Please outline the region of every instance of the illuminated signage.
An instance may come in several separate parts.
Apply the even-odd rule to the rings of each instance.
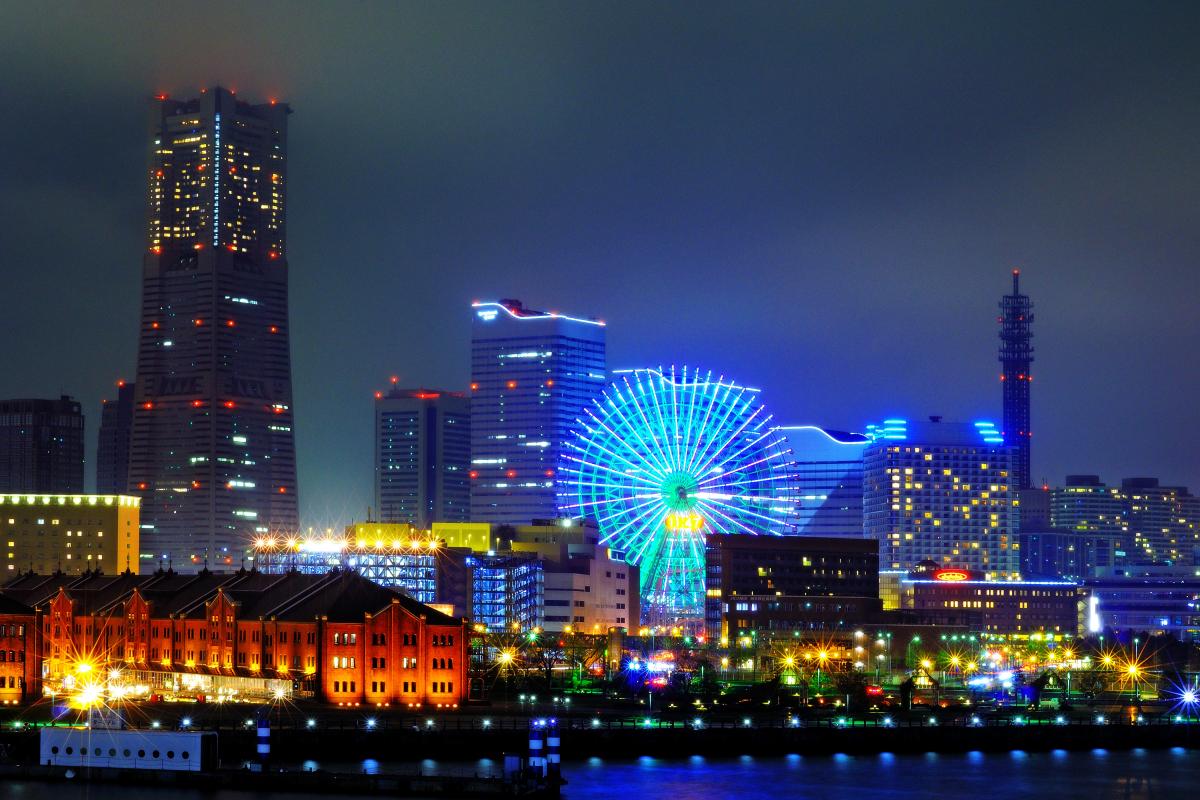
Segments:
[[[970,579],[970,575],[967,571],[959,569],[940,569],[933,572],[933,578],[938,581],[955,582],[965,581]]]
[[[673,532],[698,532],[702,530],[705,523],[704,519],[696,513],[677,512],[669,514],[665,519],[664,524],[667,530]]]

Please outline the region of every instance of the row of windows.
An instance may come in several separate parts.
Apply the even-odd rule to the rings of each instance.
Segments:
[[[90,754],[94,756],[103,756],[103,748],[96,747],[91,750]],[[108,757],[115,758],[117,754],[116,748],[108,748],[107,753]],[[161,759],[161,754],[159,750],[152,750],[150,757],[154,759]],[[84,747],[79,750],[80,757],[86,758],[89,754],[88,748]],[[165,752],[166,759],[171,760],[175,758],[175,753],[172,749]],[[141,759],[146,758],[147,750],[139,749],[136,756]],[[65,755],[74,755],[74,746],[66,746]],[[190,756],[189,751],[182,751],[179,756],[184,760],[188,760]],[[121,754],[125,758],[132,758],[130,749],[124,749]],[[51,746],[51,753],[57,755],[60,751],[58,746]]]

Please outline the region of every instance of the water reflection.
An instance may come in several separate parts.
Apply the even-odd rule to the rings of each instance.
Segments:
[[[378,761],[374,759],[366,759],[361,762],[361,771],[367,774],[378,774],[380,770],[380,765]]]
[[[1166,750],[1111,751],[1099,748],[1087,751],[1011,752],[901,755],[886,752],[871,756],[814,756],[706,758],[653,758],[593,760],[563,764],[568,783],[563,792],[563,800],[613,800],[614,786],[625,797],[661,797],[670,800],[756,800],[760,798],[886,797],[890,800],[926,800],[934,784],[941,800],[1003,796],[1013,798],[1053,797],[1057,800],[1157,800],[1194,795],[1193,786],[1200,781],[1200,752],[1178,748]]]

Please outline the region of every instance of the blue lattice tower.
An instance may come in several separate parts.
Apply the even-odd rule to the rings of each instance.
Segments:
[[[1001,379],[1003,398],[1003,435],[1007,444],[1016,446],[1017,452],[1014,462],[1013,486],[1021,489],[1030,488],[1030,464],[1031,424],[1030,402],[1031,366],[1033,355],[1031,324],[1034,318],[1031,299],[1019,291],[1020,269],[1014,269],[1012,274],[1013,284],[1012,294],[1003,296],[1000,305],[1001,314],[999,318],[1001,346],[999,352],[999,359],[1002,365]]]

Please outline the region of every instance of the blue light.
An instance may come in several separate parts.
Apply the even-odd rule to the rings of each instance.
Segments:
[[[488,316],[484,315],[488,312],[476,312],[484,321],[491,321],[501,309],[511,318],[522,321],[538,319],[563,319],[602,327],[606,324],[600,320],[578,318],[552,312],[526,311],[520,316],[507,306],[497,302],[473,302],[472,307],[479,309],[497,309]]]
[[[214,166],[213,170],[214,184],[213,215],[213,245],[217,246],[219,242],[220,208],[220,197],[221,153],[221,118],[219,113],[214,115]]]

